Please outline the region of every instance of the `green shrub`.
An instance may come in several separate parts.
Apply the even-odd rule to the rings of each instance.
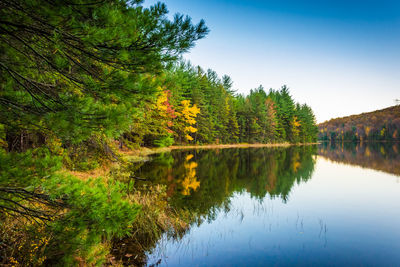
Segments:
[[[167,147],[171,146],[174,142],[174,137],[173,139],[172,135],[166,135],[168,136],[164,136],[158,139],[154,140],[154,145],[158,147]]]

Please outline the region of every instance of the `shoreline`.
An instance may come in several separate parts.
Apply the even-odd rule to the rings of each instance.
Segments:
[[[131,162],[135,162],[146,161],[150,159],[149,156],[155,154],[170,152],[174,150],[202,149],[218,149],[241,148],[251,148],[274,147],[283,147],[296,146],[313,145],[317,145],[321,142],[314,142],[312,143],[296,143],[298,144],[290,143],[271,143],[263,144],[259,143],[253,144],[242,143],[238,144],[217,144],[195,145],[175,145],[167,147],[155,147],[151,148],[147,147],[141,147],[137,149],[129,150],[131,149],[121,150],[117,152]]]
[[[299,143],[295,144],[291,143],[273,143],[261,144],[263,143],[249,144],[244,143],[238,144],[220,144],[198,145],[193,145],[173,146],[167,147],[172,150],[189,149],[214,149],[235,148],[251,148],[272,147],[287,147],[291,146],[310,145],[315,145],[320,143],[316,142],[314,143]]]

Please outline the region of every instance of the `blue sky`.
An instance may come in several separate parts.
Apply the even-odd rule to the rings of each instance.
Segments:
[[[285,84],[290,88],[291,93],[297,101],[309,104],[313,109],[319,123],[331,118],[371,111],[394,105],[394,99],[400,98],[400,0],[366,0],[360,1],[346,0],[297,0],[253,1],[165,0],[166,4],[172,15],[177,12],[188,15],[196,22],[203,18],[210,30],[209,35],[198,43],[184,58],[205,69],[210,68],[216,71],[220,75],[227,74],[234,80],[234,87],[238,92],[247,94],[251,89],[262,85],[267,89],[280,87]],[[146,6],[157,1],[145,1]]]

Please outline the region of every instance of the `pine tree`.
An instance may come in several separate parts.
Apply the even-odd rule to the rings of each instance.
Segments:
[[[2,71],[0,99],[1,103],[0,117],[8,132],[17,133],[25,129],[36,131],[53,131],[66,142],[76,143],[89,138],[93,131],[101,132],[111,137],[118,136],[132,124],[131,116],[144,99],[155,92],[153,88],[142,82],[141,77],[142,73],[160,73],[165,63],[170,62],[193,46],[195,41],[205,36],[208,31],[203,21],[196,25],[192,24],[190,18],[176,15],[172,21],[168,20],[166,6],[159,3],[147,9],[140,5],[141,1],[119,1],[113,0],[88,3],[80,0],[68,1],[49,1],[31,0],[10,2],[1,9],[1,42],[2,58],[0,65]]]

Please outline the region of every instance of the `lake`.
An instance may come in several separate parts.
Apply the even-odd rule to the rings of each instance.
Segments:
[[[180,150],[154,156],[152,160],[142,165],[136,172],[139,176],[149,178],[152,183],[165,184],[170,203],[177,209],[186,209],[195,214],[196,219],[185,234],[179,237],[164,236],[147,255],[149,266],[156,263],[162,266],[292,266],[400,266],[400,147],[398,143],[326,144],[319,145],[266,148],[260,148]]]

